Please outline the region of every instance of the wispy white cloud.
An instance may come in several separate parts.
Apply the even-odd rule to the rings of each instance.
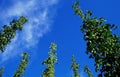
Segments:
[[[9,20],[7,19],[12,18],[17,17],[17,18],[21,16],[26,16],[29,20],[29,22],[25,24],[25,26],[23,28],[22,32],[18,33],[17,35],[7,47],[5,52],[1,55],[1,58],[2,62],[14,57],[15,57],[19,52],[20,54],[23,49],[31,49],[29,48],[36,46],[38,42],[41,37],[50,30],[50,25],[51,25],[53,21],[52,18],[54,15],[54,11],[52,13],[52,10],[56,10],[54,7],[58,2],[58,0],[10,0],[14,2],[14,3],[7,8],[8,9],[0,10],[1,11],[2,11],[2,15],[0,15],[4,20],[4,21],[9,22]],[[4,12],[6,12],[5,15],[4,14],[3,16]]]
[[[15,5],[14,5],[7,10],[7,12],[6,16],[17,16],[26,15],[29,11],[30,13],[32,8],[33,10],[36,4],[35,0],[32,0],[28,2],[18,1],[17,0],[17,4],[15,0]]]

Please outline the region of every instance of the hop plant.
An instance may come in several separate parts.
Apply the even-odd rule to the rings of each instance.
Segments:
[[[84,73],[85,71],[88,75],[88,77],[94,77],[87,65],[85,65],[84,68]]]
[[[50,48],[50,50],[48,54],[49,54],[49,57],[41,63],[44,65],[44,63],[47,67],[43,72],[42,77],[54,77],[55,70],[54,69],[55,66],[54,66],[57,62],[57,56],[55,51],[57,50],[57,45],[55,43],[51,43]]]
[[[20,64],[19,64],[18,68],[13,77],[19,77],[23,76],[24,73],[28,64],[29,60],[28,61],[29,54],[25,52],[24,53],[23,52],[21,56],[23,57]]]
[[[15,37],[17,29],[18,30],[22,30],[23,24],[27,22],[28,21],[25,17],[21,16],[18,20],[15,20],[11,21],[9,26],[5,25],[4,25],[2,30],[0,30],[0,52],[4,52],[5,50],[6,45],[10,43],[11,42],[11,38],[12,39]]]
[[[2,75],[4,71],[4,67],[1,67],[0,70],[0,77],[2,77]]]
[[[72,69],[74,73],[74,76],[72,77],[80,77],[80,75],[78,71],[79,67],[80,67],[78,63],[76,61],[73,55],[71,60],[72,60],[71,70]]]
[[[89,58],[93,58],[95,62],[95,68],[96,72],[99,71],[100,71],[100,75],[99,73],[98,77],[103,77],[101,76],[108,77],[119,77],[120,75],[120,60],[119,62],[120,58],[120,38],[117,34],[113,34],[112,31],[112,30],[117,28],[118,27],[113,24],[105,23],[106,21],[103,17],[99,18],[93,17],[91,17],[92,13],[91,11],[87,11],[86,14],[83,13],[79,6],[79,2],[77,1],[73,6],[73,7],[75,14],[76,14],[82,19],[82,23],[81,30],[84,35],[84,38],[87,43],[87,48],[86,52],[89,56]]]

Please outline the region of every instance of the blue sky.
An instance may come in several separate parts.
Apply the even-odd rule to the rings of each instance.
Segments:
[[[86,43],[83,39],[83,34],[80,32],[81,20],[76,14],[75,16],[73,10],[71,7],[75,0],[25,0],[1,0],[0,5],[0,13],[1,11],[0,18],[0,27],[1,29],[3,24],[9,24],[10,20],[19,18],[21,15],[26,16],[29,20],[29,22],[24,25],[22,32],[17,31],[17,35],[7,47],[5,53],[1,54],[0,55],[0,66],[4,66],[5,67],[5,71],[3,75],[3,77],[12,77],[21,59],[20,54],[24,51],[26,51],[30,53],[30,61],[25,73],[23,77],[41,77],[42,72],[44,69],[46,67],[41,65],[42,61],[46,59],[48,55],[49,47],[51,43],[51,42],[55,42],[57,44],[58,48],[57,52],[58,58],[58,63],[55,68],[55,76],[58,77],[62,77],[62,76],[66,77],[70,77],[74,73],[70,70],[71,60],[71,56],[74,54],[77,61],[80,65],[80,67],[81,67],[79,71],[81,75],[81,77],[87,77],[87,76],[83,71],[83,69],[84,65],[88,65],[92,72],[97,77],[97,76],[94,70],[94,62],[93,60],[88,58],[88,55],[85,54],[86,47]],[[113,24],[120,25],[120,8],[119,10],[120,4],[119,6],[120,1],[118,0],[80,0],[80,5],[84,12],[86,10],[91,10],[93,11],[93,15],[97,17],[104,17],[107,21],[109,23]],[[118,33],[120,29],[119,29],[115,31],[114,32],[118,34],[120,33]]]

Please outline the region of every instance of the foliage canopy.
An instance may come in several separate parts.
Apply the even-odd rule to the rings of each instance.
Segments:
[[[84,73],[85,71],[88,75],[88,77],[94,77],[87,65],[85,65],[84,68]]]
[[[25,52],[22,54],[22,58],[23,57],[21,61],[21,62],[18,67],[18,68],[13,77],[21,77],[24,73],[28,64],[29,60],[28,58],[29,54]]]
[[[49,56],[47,59],[42,62],[43,66],[45,64],[47,67],[44,71],[42,75],[42,77],[54,77],[55,69],[54,71],[54,66],[57,62],[57,55],[55,51],[57,50],[57,45],[55,43],[51,43],[50,47]]]
[[[4,71],[4,67],[1,67],[0,70],[0,77],[2,77],[2,75]]]
[[[99,77],[105,76],[106,77],[119,77],[120,75],[120,60],[119,62],[120,58],[120,37],[117,35],[112,33],[112,30],[117,28],[116,27],[114,24],[112,25],[108,23],[108,24],[105,23],[105,19],[104,18],[100,18],[98,19],[95,17],[91,17],[92,13],[91,11],[87,11],[87,12],[85,15],[82,11],[79,6],[79,1],[77,1],[73,6],[73,7],[75,14],[79,15],[82,19],[82,23],[83,23],[81,27],[81,30],[84,34],[84,39],[86,40],[87,44],[87,49],[86,53],[89,54],[89,58],[93,58],[95,61],[95,68],[96,66],[95,70],[98,71],[100,71]]]
[[[0,30],[0,52],[4,52],[5,50],[6,45],[10,43],[11,42],[11,38],[12,39],[15,37],[17,29],[18,30],[22,30],[23,24],[27,22],[28,21],[25,17],[21,16],[18,20],[14,20],[10,22],[10,26],[4,25],[2,30]]]
[[[73,55],[71,60],[72,60],[71,70],[72,69],[74,73],[74,76],[72,77],[80,77],[80,75],[78,71],[78,70],[80,67],[80,66],[76,61]]]

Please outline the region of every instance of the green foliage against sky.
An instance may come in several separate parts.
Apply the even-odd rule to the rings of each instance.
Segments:
[[[78,63],[76,61],[73,55],[71,60],[72,60],[71,70],[72,69],[74,73],[73,77],[80,77],[79,71],[78,71],[80,67]]]
[[[88,77],[94,77],[87,65],[85,65],[84,68],[84,73],[85,71],[88,75]]]
[[[85,15],[82,10],[81,10],[79,6],[79,2],[77,1],[73,6],[74,12],[82,19],[82,23],[81,30],[84,35],[84,39],[87,43],[86,55],[87,54],[88,54],[90,59],[91,58],[94,59],[95,63],[95,71],[99,73],[98,76],[99,77],[119,77],[120,75],[120,38],[117,34],[113,34],[112,31],[112,30],[117,28],[116,27],[113,23],[112,25],[108,23],[106,25],[105,19],[101,17],[102,18],[91,17],[92,13],[91,11],[87,11]],[[20,19],[11,21],[9,26],[5,25],[3,27],[1,31],[0,29],[0,52],[4,52],[5,51],[5,47],[11,42],[11,38],[12,39],[15,37],[17,29],[18,30],[22,30],[23,26],[23,24],[27,22],[27,20],[25,17],[21,16]],[[42,62],[43,65],[46,65],[46,67],[42,74],[42,77],[55,77],[55,65],[57,62],[57,53],[56,55],[57,46],[55,43],[51,43],[50,48],[49,55],[47,59]],[[13,76],[14,77],[19,77],[23,76],[29,61],[28,56],[29,58],[29,54],[25,52],[22,55],[23,58],[22,59],[18,67]],[[73,55],[72,57],[72,62],[71,69],[72,69],[74,74],[73,77],[80,77],[80,75],[78,70],[80,67],[78,63],[76,61]],[[84,70],[88,75],[88,77],[93,77],[93,75],[90,70],[86,65],[84,69]],[[2,77],[3,71],[4,73],[4,68],[0,68],[0,77]]]
[[[91,11],[87,11],[87,12],[85,15],[82,11],[79,6],[79,2],[77,1],[73,6],[73,8],[75,12],[75,14],[79,15],[82,19],[82,23],[83,23],[81,27],[81,30],[84,34],[84,39],[86,40],[87,44],[87,48],[86,53],[89,54],[89,58],[93,58],[95,61],[95,68],[96,72],[99,71],[100,71],[99,77],[119,77],[120,75],[120,37],[117,35],[112,33],[112,30],[116,28],[116,26],[114,24],[112,25],[108,23],[108,24],[105,23],[105,19],[101,18],[97,19],[96,17],[91,17],[92,13]]]
[[[4,71],[4,67],[1,67],[0,70],[0,77],[2,77],[2,75]]]
[[[13,20],[12,23],[11,21],[9,26],[5,25],[4,25],[2,30],[0,30],[0,52],[4,52],[6,45],[10,43],[12,38],[14,38],[16,34],[17,29],[18,30],[22,30],[23,24],[27,22],[27,19],[25,17],[21,16],[18,20]]]
[[[12,39],[15,37],[17,29],[18,30],[22,30],[23,26],[23,24],[27,22],[28,21],[27,18],[26,18],[22,16],[17,20],[15,20],[11,21],[9,26],[5,25],[4,25],[2,30],[0,30],[0,52],[4,52],[5,51],[5,47],[11,42],[11,38]],[[14,77],[19,77],[23,74],[28,63],[28,53],[23,53],[22,57],[23,55],[23,60],[21,60],[21,64],[19,65],[18,69],[15,73]],[[4,67],[0,68],[0,77],[2,77],[3,71],[4,73],[4,68],[2,68]]]
[[[18,67],[18,68],[15,73],[13,77],[19,77],[23,76],[23,75],[25,71],[29,61],[28,56],[29,58],[29,54],[25,52],[22,54],[22,58],[23,57],[21,61],[21,62]]]
[[[54,77],[55,70],[54,69],[55,66],[54,66],[57,62],[57,56],[55,51],[57,50],[57,45],[55,43],[51,43],[50,47],[49,56],[46,60],[44,60],[42,64],[44,65],[45,63],[46,67],[46,68],[43,72],[42,77]]]

